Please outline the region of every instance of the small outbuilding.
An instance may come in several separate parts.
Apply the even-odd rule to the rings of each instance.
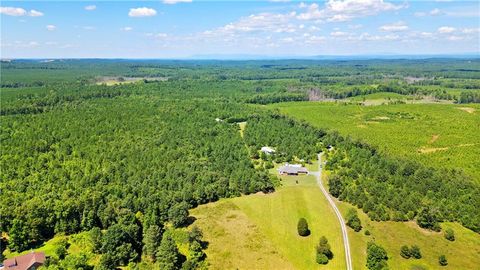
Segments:
[[[308,174],[308,170],[306,168],[299,164],[290,164],[286,163],[286,164],[278,169],[279,173],[283,175],[291,175]]]
[[[267,146],[265,146],[261,148],[261,152],[265,153],[266,154],[270,155],[275,153],[275,149],[272,148]]]
[[[27,254],[8,259],[4,261],[4,269],[7,270],[35,270],[37,269],[44,264],[46,259],[45,254],[44,252],[32,252]]]

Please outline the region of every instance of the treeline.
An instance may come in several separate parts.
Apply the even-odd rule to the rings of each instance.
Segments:
[[[459,97],[457,101],[457,103],[463,104],[464,103],[480,103],[480,91],[476,92],[472,91],[464,91],[462,92],[461,92]]]
[[[480,187],[472,182],[466,175],[459,171],[442,169],[435,169],[421,165],[412,161],[384,157],[375,150],[367,145],[343,138],[333,133],[326,136],[326,143],[335,144],[337,150],[330,154],[328,159],[327,168],[334,171],[329,180],[330,193],[341,200],[347,201],[361,208],[372,220],[383,221],[387,220],[404,221],[415,219],[421,227],[439,231],[439,222],[446,221],[456,221],[473,231],[480,232]]]
[[[260,104],[264,105],[266,104],[283,102],[298,101],[308,101],[308,96],[306,93],[300,94],[302,93],[280,93],[276,94],[270,94],[256,95],[252,97],[247,99],[247,103]]]
[[[335,88],[322,90],[320,91],[327,97],[337,99],[343,99],[352,97],[359,96],[367,95],[375,93],[384,92],[395,93],[403,95],[433,96],[438,99],[449,100],[454,100],[455,96],[449,93],[443,89],[439,89],[429,90],[413,85],[394,83],[388,84],[381,84],[377,86],[366,86],[362,87],[356,86],[345,89],[339,89]]]
[[[4,103],[0,111],[0,115],[31,114],[41,113],[49,110],[61,105],[71,105],[75,102],[77,103],[85,100],[99,98],[112,98],[120,96],[126,97],[135,92],[133,90],[125,91],[119,87],[96,86],[94,87],[87,87],[74,90],[69,92],[54,90],[44,94],[36,95],[30,94],[22,95],[16,100]]]

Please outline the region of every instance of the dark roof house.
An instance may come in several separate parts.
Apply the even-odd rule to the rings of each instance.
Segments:
[[[279,173],[285,175],[293,175],[304,174],[308,174],[308,170],[304,167],[299,164],[290,164],[286,163],[286,164],[278,169]]]
[[[46,258],[44,252],[32,252],[27,254],[8,259],[4,261],[4,270],[35,270],[37,269],[44,264]]]

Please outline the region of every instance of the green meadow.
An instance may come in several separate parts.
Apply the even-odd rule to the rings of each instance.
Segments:
[[[369,241],[373,241],[385,248],[388,254],[388,264],[391,269],[419,270],[422,269],[475,269],[480,263],[480,235],[464,227],[457,223],[447,222],[441,224],[442,232],[434,232],[420,228],[414,221],[404,222],[385,221],[381,222],[372,221],[361,209],[356,209],[363,227],[360,233],[348,228],[350,244],[354,269],[366,269],[366,246]],[[422,259],[405,259],[400,256],[400,248],[404,245],[410,246],[416,245],[420,247]],[[339,201],[335,199],[337,205],[343,216],[345,217],[349,209],[357,207],[345,202]],[[448,228],[453,229],[455,233],[455,241],[452,242],[445,239],[444,232]],[[448,265],[443,267],[439,267],[438,260],[439,255],[445,255],[448,261]],[[324,184],[327,188],[326,181],[327,175],[324,174]],[[370,235],[365,235],[366,230],[370,231]]]
[[[313,102],[296,102],[275,104],[268,106],[297,119],[304,120],[317,127],[337,131],[341,134],[366,142],[378,148],[385,154],[417,160],[427,165],[432,165],[438,167],[462,169],[480,183],[480,106],[476,104],[455,105],[451,104],[407,104],[368,106]]]
[[[205,239],[210,243],[206,252],[208,261],[213,269],[345,269],[345,258],[339,224],[332,210],[316,184],[315,176],[282,176],[282,186],[278,188],[276,192],[269,194],[260,193],[231,199],[226,199],[200,206],[190,212],[198,219],[194,222],[204,231]],[[335,257],[325,266],[318,265],[315,261],[315,247],[318,243],[319,239],[323,235],[327,237]],[[311,233],[308,237],[300,237],[297,232],[297,221],[302,217],[307,219]]]

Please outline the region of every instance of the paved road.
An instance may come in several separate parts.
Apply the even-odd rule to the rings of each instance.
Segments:
[[[341,227],[345,251],[346,267],[347,270],[353,270],[351,257],[350,248],[347,230],[344,220],[341,214],[330,195],[326,190],[323,185],[322,182],[322,157],[323,153],[318,154],[319,168],[319,172],[315,175],[317,175],[317,183],[324,195],[327,199],[334,211],[340,223]]]

